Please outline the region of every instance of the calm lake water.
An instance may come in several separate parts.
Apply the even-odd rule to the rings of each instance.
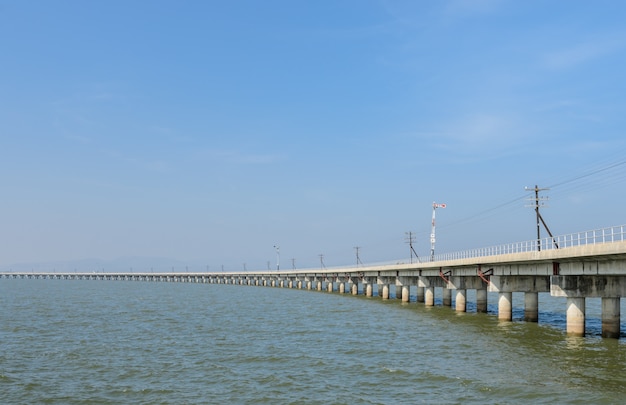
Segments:
[[[292,289],[222,285],[115,281],[15,280],[1,279],[0,284],[0,401],[9,404],[369,404],[500,404],[523,403],[622,404],[626,393],[626,339],[600,339],[599,304],[589,300],[587,338],[565,336],[565,302],[540,293],[540,320],[538,324],[521,322],[523,297],[514,295],[514,323],[500,323],[493,314],[456,313],[449,307],[426,308],[421,304]],[[494,311],[495,297],[490,296],[490,311]],[[468,291],[468,303],[474,299]]]

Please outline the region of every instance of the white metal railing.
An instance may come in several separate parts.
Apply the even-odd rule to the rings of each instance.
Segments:
[[[516,242],[488,247],[478,248],[454,252],[435,254],[432,261],[442,261],[501,255],[505,254],[529,252],[541,250],[550,250],[554,249],[613,242],[626,241],[626,225],[605,228],[551,237],[520,242]],[[401,264],[409,264],[408,259],[401,259],[390,261],[371,263],[366,263],[365,267]],[[353,270],[355,266],[333,266],[321,270],[326,272],[330,271]],[[420,256],[419,260],[414,258],[414,264],[431,262],[431,256]]]
[[[600,229],[550,237],[522,242],[518,242],[484,248],[473,249],[457,252],[438,254],[434,256],[433,261],[440,261],[471,258],[506,254],[513,253],[519,253],[542,250],[560,249],[564,248],[602,243],[626,241],[626,225],[621,225]],[[422,258],[422,262],[430,260],[430,258],[426,259]]]

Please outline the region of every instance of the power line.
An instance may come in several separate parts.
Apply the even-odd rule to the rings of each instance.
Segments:
[[[585,178],[592,176],[599,173],[607,171],[616,167],[626,165],[626,161],[622,161],[600,169],[587,173],[581,175],[555,184],[549,187],[552,188],[557,187]]]
[[[577,191],[600,188],[602,184],[597,181],[575,185],[581,180],[588,179],[597,174],[607,172],[613,169],[620,168],[626,169],[626,161],[619,161],[600,168],[594,169],[593,170],[568,179],[556,182],[548,188],[551,189],[557,189],[554,194],[569,193]],[[445,229],[463,224],[495,212],[501,209],[517,204],[527,198],[526,194],[510,200],[456,221],[450,222],[440,226],[440,229]],[[617,173],[612,173],[610,180],[612,180],[611,184],[626,180],[626,171],[622,173],[618,171]],[[563,187],[571,184],[571,187]]]

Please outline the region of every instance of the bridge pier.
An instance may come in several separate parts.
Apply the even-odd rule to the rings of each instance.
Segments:
[[[602,336],[612,338],[618,338],[620,334],[620,297],[626,296],[626,277],[619,275],[578,275],[562,276],[551,276],[551,296],[567,296],[567,333],[583,337],[585,333],[585,297],[600,297],[602,301]],[[612,263],[614,267],[609,270],[618,272],[622,269]],[[602,265],[611,265],[611,263],[602,262]]]
[[[352,285],[351,292],[352,290],[352,295],[358,295],[358,282],[353,282]]]
[[[386,284],[382,284],[382,293],[381,298],[384,300],[388,300],[389,298],[389,291],[390,289],[389,284],[385,283]]]
[[[443,306],[446,306],[451,307],[452,305],[452,290],[444,286],[443,289],[443,297],[442,302],[443,300]]]
[[[343,281],[339,281],[341,282],[338,282],[338,291],[340,294],[344,294],[345,292],[345,283]]]
[[[456,292],[455,306],[455,310],[458,312],[466,312],[466,290],[464,289],[457,289]]]
[[[434,300],[435,296],[434,291],[434,287],[430,286],[426,287],[425,288],[425,306],[434,306]]]
[[[402,291],[402,302],[410,302],[410,286],[408,285],[403,285],[401,289]]]
[[[486,288],[482,288],[480,289],[476,289],[476,311],[479,313],[487,313],[488,307],[488,297],[487,290]]]
[[[524,292],[524,301],[525,305],[524,310],[524,320],[528,322],[538,322],[538,292]]]
[[[330,279],[327,283],[327,291],[332,293],[334,289],[333,281],[331,280]]]
[[[567,297],[566,322],[566,333],[574,336],[585,336],[585,306],[586,302],[584,297]]]
[[[602,297],[602,336],[606,338],[619,338],[620,334],[620,297]]]
[[[366,297],[372,297],[373,295],[373,285],[369,282],[368,282],[365,287],[365,293]]]
[[[502,321],[512,321],[512,292],[499,292],[498,311],[498,319]]]
[[[424,287],[422,287],[418,286],[416,292],[416,300],[418,303],[422,303],[425,301],[424,298]]]

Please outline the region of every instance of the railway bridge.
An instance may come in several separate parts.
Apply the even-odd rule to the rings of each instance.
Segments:
[[[416,289],[417,302],[429,306],[435,305],[435,289],[441,291],[443,305],[451,305],[455,293],[455,310],[463,312],[467,310],[467,290],[475,290],[477,312],[486,312],[488,292],[498,293],[498,318],[503,321],[512,321],[512,293],[524,292],[524,319],[535,323],[538,319],[538,293],[549,293],[553,296],[566,297],[566,329],[568,334],[583,336],[585,332],[585,299],[591,297],[600,297],[602,302],[602,336],[617,339],[620,335],[620,298],[626,295],[626,225],[560,236],[432,256],[428,261],[329,268],[275,271],[213,272],[128,272],[124,273],[88,272],[61,273],[55,272],[0,272],[0,278],[25,278],[150,281],[157,282],[183,282],[269,286],[378,296],[384,300],[390,298],[390,289],[394,288],[396,298],[409,303],[411,285]]]

